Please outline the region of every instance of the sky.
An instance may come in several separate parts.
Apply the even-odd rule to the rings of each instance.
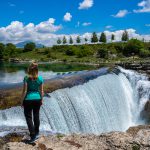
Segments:
[[[55,44],[59,36],[61,38],[65,35],[68,39],[70,35],[71,35],[75,41],[76,36],[79,35],[83,38],[87,37],[89,39],[93,31],[97,32],[100,36],[101,32],[105,32],[109,41],[111,34],[115,34],[116,40],[120,40],[123,30],[128,30],[130,37],[142,39],[143,38],[148,41],[150,40],[150,0],[122,0],[124,1],[116,0],[0,0],[0,42],[6,43],[11,42],[16,44],[16,43],[24,41],[34,41],[46,45],[51,45]]]

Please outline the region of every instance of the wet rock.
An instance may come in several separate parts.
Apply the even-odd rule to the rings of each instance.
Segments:
[[[133,136],[131,137],[135,137],[140,130],[146,129],[150,130],[150,125],[140,125],[138,126],[130,127],[126,132],[131,135]]]
[[[142,63],[138,62],[134,62],[126,63],[128,62],[124,63],[118,63],[117,65],[121,66],[127,69],[139,70],[138,69],[140,68],[142,70],[150,70],[150,63],[148,62],[140,62]]]
[[[142,118],[148,123],[150,123],[150,100],[148,100],[145,105],[144,108],[141,113],[141,118]]]
[[[134,138],[134,142],[135,142],[144,147],[149,147],[150,149],[150,129],[143,129],[139,131]]]

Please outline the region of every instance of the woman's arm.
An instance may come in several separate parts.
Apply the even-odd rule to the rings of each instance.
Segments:
[[[27,84],[28,83],[24,82],[23,87],[21,98],[21,106],[23,106],[23,102],[26,95],[27,89]]]
[[[41,101],[43,101],[44,91],[43,82],[40,86],[40,89]]]

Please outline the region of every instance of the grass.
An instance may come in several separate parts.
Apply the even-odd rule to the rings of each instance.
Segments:
[[[33,60],[45,62],[51,62],[53,61],[58,62],[62,62],[67,63],[65,62],[72,63],[89,63],[94,64],[109,63],[126,62],[131,62],[135,61],[144,62],[150,58],[144,59],[146,58],[139,58],[138,56],[130,57],[119,57],[112,59],[106,59],[98,58],[94,56],[87,56],[80,58],[79,58],[76,56],[70,56],[66,55],[62,52],[57,52],[53,51],[50,53],[50,57],[49,55],[45,53],[44,49],[40,49],[40,53],[39,50],[36,50],[28,52],[21,53],[16,56],[16,58],[23,60]]]

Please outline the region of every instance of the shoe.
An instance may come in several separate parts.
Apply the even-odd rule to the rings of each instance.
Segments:
[[[35,142],[37,142],[35,141],[39,138],[35,136],[31,138],[28,143],[31,144]]]
[[[38,139],[40,137],[39,133],[34,136]]]

